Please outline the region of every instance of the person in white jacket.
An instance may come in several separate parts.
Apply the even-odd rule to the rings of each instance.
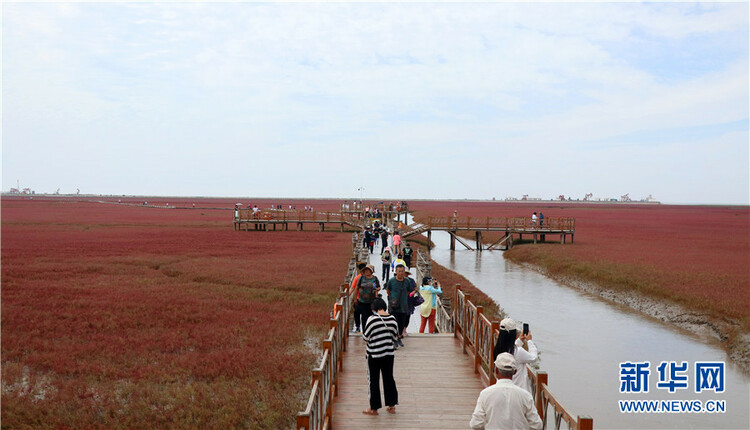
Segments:
[[[495,359],[495,372],[498,379],[496,383],[486,388],[480,392],[474,412],[469,425],[473,429],[521,429],[540,430],[544,427],[534,405],[534,400],[526,390],[518,387],[511,381],[512,375],[517,374],[521,369],[517,367],[516,359],[510,353],[502,353]]]
[[[517,326],[515,321],[509,318],[504,318],[500,324],[500,332],[494,350],[494,359],[500,354],[506,352],[513,355],[518,365],[518,370],[513,376],[513,380],[514,384],[528,391],[533,396],[531,385],[525,365],[532,363],[538,359],[538,351],[532,339],[531,331],[527,334],[517,334]],[[523,348],[523,341],[527,343],[528,350]]]

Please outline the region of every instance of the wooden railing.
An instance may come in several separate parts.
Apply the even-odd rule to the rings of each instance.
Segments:
[[[455,217],[447,216],[445,217],[428,217],[425,224],[433,228],[450,229],[478,229],[529,230],[571,231],[575,231],[575,218],[570,218],[552,217],[543,219],[543,223],[538,222],[533,222],[531,218],[521,217]]]
[[[234,211],[234,222],[241,222],[265,221],[290,222],[334,222],[359,221],[347,214],[342,214],[341,212],[319,211],[312,211],[288,210],[266,209],[260,210],[254,213],[252,210],[239,209]]]
[[[353,306],[353,291],[349,288],[351,279],[356,273],[356,261],[362,256],[362,247],[357,233],[352,234],[353,256],[350,262],[347,274],[347,282],[342,285],[339,291],[339,297],[334,304],[331,314],[327,336],[323,340],[323,347],[324,351],[319,365],[312,370],[312,381],[311,392],[304,410],[297,415],[297,429],[315,430],[320,429],[328,429],[332,427],[332,406],[334,397],[337,393],[339,373],[343,370],[342,366],[343,362],[342,355],[346,349]]]
[[[452,306],[452,317],[454,324],[454,335],[461,340],[463,352],[472,356],[474,363],[474,370],[480,377],[485,385],[490,385],[496,382],[493,352],[495,341],[499,335],[499,322],[487,319],[483,312],[483,307],[474,305],[470,299],[470,294],[466,293],[457,284],[456,293]],[[586,416],[579,416],[575,417],[563,407],[559,400],[554,397],[548,386],[548,376],[546,372],[536,371],[526,364],[520,371],[528,372],[533,388],[532,392],[538,412],[546,430],[548,416],[547,412],[550,405],[553,405],[554,429],[559,430],[563,421],[573,430],[593,430],[593,418]]]

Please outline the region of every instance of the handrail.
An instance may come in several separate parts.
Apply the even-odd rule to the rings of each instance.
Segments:
[[[543,232],[554,231],[575,231],[575,218],[567,217],[549,217],[544,219],[543,222],[535,221],[527,217],[456,217],[446,216],[442,217],[430,216],[425,224],[432,228],[455,229],[470,229],[485,230],[492,229],[515,230],[538,230]]]
[[[483,313],[483,307],[472,304],[470,294],[463,291],[460,285],[456,285],[456,294],[452,306],[452,319],[454,327],[453,335],[461,340],[463,352],[469,354],[473,357],[475,373],[479,374],[480,378],[485,385],[491,385],[496,382],[493,356],[494,344],[499,334],[499,322],[489,320]],[[521,371],[527,371],[532,383],[532,389],[537,409],[546,430],[547,426],[547,414],[548,406],[552,404],[555,423],[555,429],[559,430],[563,420],[571,430],[593,430],[593,418],[586,416],[580,416],[574,417],[554,396],[549,389],[547,372],[535,371],[527,364]]]
[[[352,314],[353,292],[350,288],[351,279],[356,273],[356,261],[363,256],[363,249],[358,233],[352,234],[353,256],[349,264],[347,275],[347,282],[339,288],[339,297],[333,305],[327,335],[323,340],[324,351],[319,365],[312,370],[312,377],[311,392],[304,410],[297,415],[297,428],[309,430],[326,429],[332,427],[332,404],[338,390],[338,380],[339,372],[343,371],[343,353],[346,349],[348,338],[350,321]]]

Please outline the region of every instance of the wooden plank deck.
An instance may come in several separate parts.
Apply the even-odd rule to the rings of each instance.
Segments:
[[[338,396],[333,405],[333,426],[340,429],[389,428],[402,430],[415,429],[467,429],[479,394],[484,387],[478,375],[474,374],[470,358],[462,352],[460,343],[450,334],[423,335],[411,334],[404,339],[405,347],[396,351],[394,374],[399,396],[399,403],[396,414],[389,414],[383,407],[377,416],[366,416],[360,412],[369,407],[364,341],[357,335],[351,335],[348,342],[347,351],[344,355],[343,371],[340,375]]]

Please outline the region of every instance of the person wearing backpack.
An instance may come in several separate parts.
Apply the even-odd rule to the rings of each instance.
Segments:
[[[367,321],[372,314],[371,307],[373,302],[378,296],[380,289],[380,283],[378,279],[374,274],[374,267],[369,264],[362,270],[362,275],[357,282],[357,301],[356,305],[359,309],[360,314],[362,331],[366,330],[366,325]]]
[[[355,291],[357,288],[359,280],[362,276],[362,273],[368,264],[361,262],[357,262],[357,274],[352,281],[350,287],[350,291]],[[361,332],[364,327],[360,327],[361,315],[360,309],[356,304],[357,295],[355,293],[354,316],[354,326],[355,324],[354,332],[357,333]]]

